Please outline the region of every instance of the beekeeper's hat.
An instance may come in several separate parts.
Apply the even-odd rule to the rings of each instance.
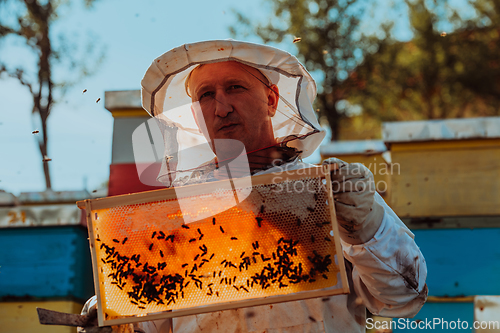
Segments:
[[[182,45],[167,52],[153,61],[142,81],[142,104],[151,116],[157,117],[164,126],[165,151],[165,155],[175,156],[174,159],[167,160],[162,167],[159,179],[169,170],[191,170],[197,165],[201,165],[212,160],[215,156],[209,147],[207,140],[198,127],[191,111],[192,101],[186,90],[185,81],[193,69],[200,64],[204,64],[228,61],[236,61],[260,70],[268,79],[270,83],[278,86],[280,97],[276,113],[272,119],[274,134],[278,142],[288,141],[292,138],[297,138],[291,145],[302,151],[301,156],[306,158],[317,149],[325,135],[316,118],[312,105],[316,95],[316,86],[314,80],[297,58],[287,52],[269,46],[231,40],[214,40]],[[176,164],[169,167],[168,162]],[[183,152],[187,152],[182,160]],[[194,155],[193,151],[200,152]],[[196,161],[192,159],[196,155]]]

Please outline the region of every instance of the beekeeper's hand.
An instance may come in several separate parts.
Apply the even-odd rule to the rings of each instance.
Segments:
[[[337,158],[331,158],[324,161],[323,164],[335,164],[338,166],[331,168],[332,188],[341,240],[351,244],[361,244],[366,242],[372,238],[380,227],[384,214],[384,208],[375,201],[375,184],[373,176],[370,170],[360,163],[353,163],[349,164]]]
[[[97,303],[97,299],[95,295],[86,302],[81,312],[82,315],[89,315],[89,326],[82,327],[78,327],[77,330],[78,333],[157,333],[149,330],[145,330],[140,326],[143,326],[142,323],[127,324],[112,326],[107,326],[101,327],[97,326],[97,309],[96,307]]]

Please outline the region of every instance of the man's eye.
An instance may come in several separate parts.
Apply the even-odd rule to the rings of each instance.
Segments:
[[[199,101],[200,100],[207,97],[211,97],[213,96],[213,92],[209,91],[204,93],[199,97]]]
[[[231,85],[229,88],[229,90],[231,90],[244,89],[244,87],[240,85]]]

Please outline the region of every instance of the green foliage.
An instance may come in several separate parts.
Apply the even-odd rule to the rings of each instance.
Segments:
[[[41,125],[38,142],[41,154],[47,188],[51,188],[50,174],[47,153],[47,120],[55,101],[54,93],[58,91],[62,94],[66,88],[77,80],[71,81],[66,78],[55,80],[54,70],[65,67],[72,73],[80,73],[80,77],[90,74],[103,59],[103,54],[93,54],[93,45],[86,48],[88,52],[83,52],[78,58],[74,51],[74,43],[68,42],[69,38],[62,35],[57,39],[52,31],[53,23],[58,20],[61,7],[70,5],[69,0],[0,0],[0,41],[3,47],[7,44],[19,45],[20,40],[36,58],[37,62],[34,66],[25,63],[21,66],[10,65],[8,60],[0,56],[0,78],[7,76],[15,79],[28,89],[33,98],[33,106],[32,113],[34,118],[39,120]],[[95,0],[83,0],[86,7],[91,7]],[[37,68],[33,73],[32,68]]]
[[[274,16],[267,24],[257,24],[252,26],[250,20],[241,13],[236,13],[240,25],[247,29],[249,28],[266,43],[280,43],[286,41],[290,43],[298,36],[302,40],[294,44],[297,48],[298,58],[305,64],[309,71],[319,73],[322,77],[321,84],[315,106],[320,110],[320,116],[326,117],[332,129],[334,140],[339,137],[341,119],[347,117],[348,110],[337,108],[337,102],[345,98],[344,89],[341,84],[348,77],[348,73],[354,69],[361,58],[360,35],[357,31],[364,8],[365,1],[353,0],[271,0]],[[235,36],[239,31],[233,26],[231,30]]]
[[[353,138],[351,133],[342,133],[359,127],[359,119],[364,119],[371,124],[376,121],[410,120],[499,115],[500,106],[500,0],[469,0],[468,9],[453,8],[450,1],[430,0],[405,0],[413,36],[412,41],[402,42],[394,39],[391,33],[395,22],[388,20],[372,29],[380,34],[367,36],[360,34],[360,19],[365,17],[363,9],[370,6],[373,2],[360,0],[343,1],[339,0],[271,0],[274,16],[270,23],[251,25],[250,20],[237,12],[239,24],[249,29],[266,43],[280,43],[292,40],[294,35],[303,39],[296,45],[299,58],[312,73],[322,73],[323,77],[316,102],[322,116],[326,117],[334,134],[332,139]],[[352,117],[350,105],[358,105],[363,110],[363,114]],[[444,26],[448,29],[445,34],[440,28]],[[238,32],[233,26],[234,35]]]
[[[491,17],[489,26],[478,26],[485,16],[484,12],[472,20],[460,21],[461,28],[449,33],[438,31],[436,27],[440,18],[428,8],[423,0],[407,1],[414,38],[408,42],[399,42],[390,38],[378,41],[378,52],[366,55],[362,64],[353,72],[343,85],[348,88],[348,100],[352,103],[361,105],[365,113],[385,121],[446,118],[499,115],[500,87],[498,81],[500,76],[498,56],[500,52],[499,35],[500,27],[497,13],[491,10],[487,13]],[[474,1],[471,5],[490,8],[497,0]],[[454,14],[456,24],[458,15]]]

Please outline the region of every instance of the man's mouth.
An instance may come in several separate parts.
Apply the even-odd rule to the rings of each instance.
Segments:
[[[229,131],[235,129],[238,124],[228,124],[221,126],[218,131]]]

